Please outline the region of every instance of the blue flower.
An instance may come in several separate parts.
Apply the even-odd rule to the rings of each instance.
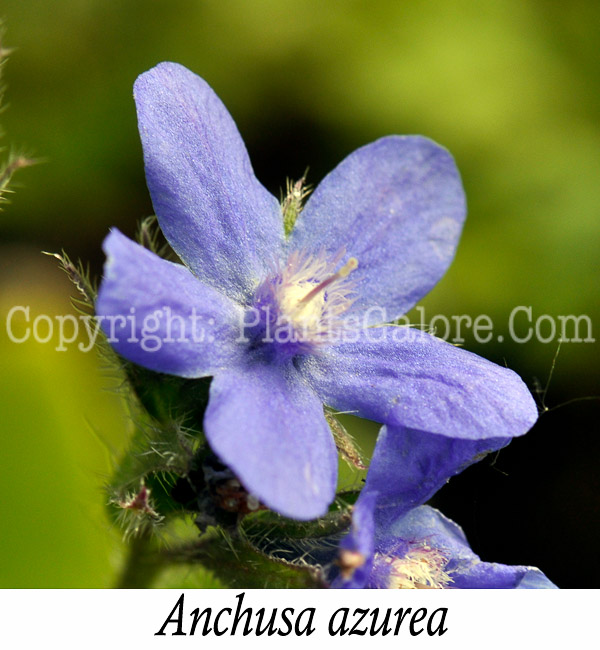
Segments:
[[[461,528],[434,508],[424,505],[412,509],[407,513],[391,518],[380,518],[381,512],[375,507],[376,493],[368,493],[356,504],[352,531],[343,539],[338,563],[341,571],[332,583],[332,588],[416,589],[420,588],[455,589],[491,588],[498,589],[544,589],[556,587],[539,569],[527,566],[513,566],[482,561],[471,549]]]
[[[421,332],[392,326],[369,327],[393,321],[415,305],[441,278],[453,258],[465,215],[465,201],[459,174],[449,153],[425,137],[385,137],[354,152],[326,177],[310,197],[289,237],[285,237],[280,203],[256,180],[242,139],[223,104],[204,81],[176,63],[163,63],[137,78],[135,93],[147,182],[161,229],[183,264],[167,262],[113,230],[103,245],[108,259],[95,310],[114,348],[124,357],[151,370],[191,378],[211,376],[210,398],[204,419],[205,435],[214,452],[232,469],[249,492],[278,512],[301,520],[322,516],[335,496],[337,468],[336,446],[323,413],[323,404],[386,424],[387,438],[401,441],[405,431],[422,441],[422,463],[429,448],[440,454],[459,448],[465,464],[481,453],[499,448],[530,428],[538,415],[530,393],[516,374]],[[409,480],[391,473],[392,482]]]
[[[442,484],[442,473],[449,477],[457,472],[462,462],[455,456],[454,460],[435,455],[422,470],[422,479],[429,487],[422,489],[413,466],[420,464],[400,455],[397,470],[398,475],[408,470],[410,476],[406,479],[404,489],[392,480],[386,484],[383,479],[389,473],[388,458],[398,449],[394,446],[390,449],[390,437],[381,439],[374,454],[365,486],[354,508],[350,532],[341,540],[332,583],[332,588],[461,588],[543,589],[556,587],[538,568],[524,566],[512,566],[482,561],[471,549],[461,528],[434,508],[420,504],[431,495],[431,487],[437,480],[427,481],[428,476],[437,477],[438,487]],[[423,456],[417,441],[415,448],[417,456]],[[416,502],[415,508],[408,505]]]
[[[539,569],[525,566],[510,566],[482,561],[470,548],[461,528],[437,510],[423,504],[452,477],[481,456],[481,451],[493,444],[490,439],[470,440],[447,437],[401,427],[383,426],[371,462],[364,487],[354,508],[350,532],[340,541],[332,585],[338,588],[556,588]]]
[[[482,561],[471,549],[461,528],[434,508],[424,505],[413,508],[406,513],[384,513],[376,507],[377,493],[364,492],[354,508],[352,530],[341,542],[337,563],[339,572],[331,584],[333,588],[415,589],[432,588],[440,589],[455,588],[461,589],[484,588],[507,589],[543,589],[556,587],[539,569],[527,566],[512,566]]]

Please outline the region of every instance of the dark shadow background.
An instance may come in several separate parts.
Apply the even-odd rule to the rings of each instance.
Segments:
[[[298,178],[309,165],[309,182],[315,184],[354,148],[389,133],[423,133],[447,147],[456,158],[468,194],[469,216],[455,262],[445,278],[423,302],[428,318],[438,314],[489,314],[505,341],[477,346],[469,332],[465,347],[517,371],[537,395],[544,413],[531,433],[453,479],[434,499],[437,506],[463,526],[474,548],[485,560],[538,566],[561,587],[596,587],[600,584],[599,541],[599,343],[563,343],[542,401],[559,341],[519,343],[509,340],[507,324],[512,308],[532,305],[534,317],[587,314],[593,320],[592,337],[598,338],[600,211],[600,59],[597,52],[600,6],[592,0],[556,5],[538,0],[395,2],[242,1],[132,0],[113,4],[98,0],[4,0],[2,9],[9,46],[17,47],[4,72],[9,109],[0,116],[9,142],[25,146],[46,162],[20,174],[21,187],[1,216],[0,295],[3,315],[14,304],[32,304],[32,313],[66,313],[71,290],[51,259],[39,256],[39,250],[61,250],[88,261],[94,275],[102,271],[101,243],[111,225],[132,236],[139,219],[153,212],[145,185],[131,89],[135,76],[162,60],[177,60],[207,79],[231,111],[247,144],[258,178],[278,197],[287,177]],[[8,559],[3,586],[103,586],[115,562],[115,539],[103,519],[100,488],[110,466],[109,452],[122,446],[125,432],[119,400],[101,390],[105,383],[93,355],[56,353],[50,346],[8,343],[3,327],[0,399],[6,470],[1,478],[4,559]],[[366,448],[373,444],[374,427],[356,428]],[[41,550],[37,540],[50,536],[54,544]]]

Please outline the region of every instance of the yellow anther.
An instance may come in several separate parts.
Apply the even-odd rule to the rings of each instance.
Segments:
[[[353,271],[358,267],[358,260],[352,256],[348,261],[336,274],[340,278],[345,278]]]

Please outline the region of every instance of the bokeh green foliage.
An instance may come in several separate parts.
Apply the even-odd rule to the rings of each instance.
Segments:
[[[93,354],[83,355],[76,348],[57,353],[52,346],[30,341],[16,345],[3,333],[0,342],[1,373],[0,388],[2,415],[2,448],[0,518],[3,524],[0,539],[0,587],[109,587],[119,558],[119,536],[109,525],[105,515],[106,496],[103,489],[128,432],[128,426],[113,379],[100,372],[98,360]],[[12,267],[19,265],[19,273],[5,270],[0,295],[0,308],[5,315],[14,304],[23,304],[22,288],[14,280],[26,284],[26,298],[37,313],[58,314],[71,308],[65,293],[71,289],[65,277],[48,273],[51,268],[41,260],[33,260],[21,251],[21,256],[2,260]],[[25,337],[27,325],[22,318],[14,318],[14,336]]]
[[[589,314],[595,324],[600,323],[598,257],[600,238],[600,58],[597,53],[600,4],[592,0],[552,3],[541,0],[432,0],[427,2],[306,0],[127,0],[119,3],[102,0],[4,0],[2,7],[10,45],[18,47],[6,69],[10,110],[0,116],[12,142],[26,146],[47,162],[23,173],[23,187],[0,218],[2,238],[2,313],[13,304],[32,304],[32,313],[67,311],[68,284],[48,279],[59,270],[49,260],[29,262],[39,250],[61,250],[91,260],[94,271],[101,269],[100,242],[113,224],[132,236],[137,220],[153,212],[145,187],[131,89],[136,75],[162,60],[177,60],[207,79],[231,110],[247,142],[259,178],[278,196],[287,176],[299,178],[309,165],[308,183],[314,183],[355,147],[389,133],[424,133],[449,148],[463,174],[470,212],[455,264],[424,303],[428,314],[489,314],[505,335],[508,315],[515,305],[532,305],[534,314]],[[110,469],[101,437],[118,450],[128,432],[118,398],[101,390],[107,385],[94,354],[56,353],[50,345],[11,344],[3,337],[0,406],[2,414],[2,578],[7,586],[103,586],[119,555],[103,514],[102,476]],[[598,384],[597,343],[563,346],[553,382],[566,398],[595,393]],[[479,353],[519,370],[527,382],[547,376],[555,345],[514,345],[507,340],[478,348]]]

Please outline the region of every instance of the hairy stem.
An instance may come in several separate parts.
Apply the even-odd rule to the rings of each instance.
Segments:
[[[128,555],[121,572],[116,581],[115,587],[121,589],[146,588],[150,587],[158,574],[165,566],[165,560],[152,548],[150,531],[148,530],[132,540],[129,546]]]

